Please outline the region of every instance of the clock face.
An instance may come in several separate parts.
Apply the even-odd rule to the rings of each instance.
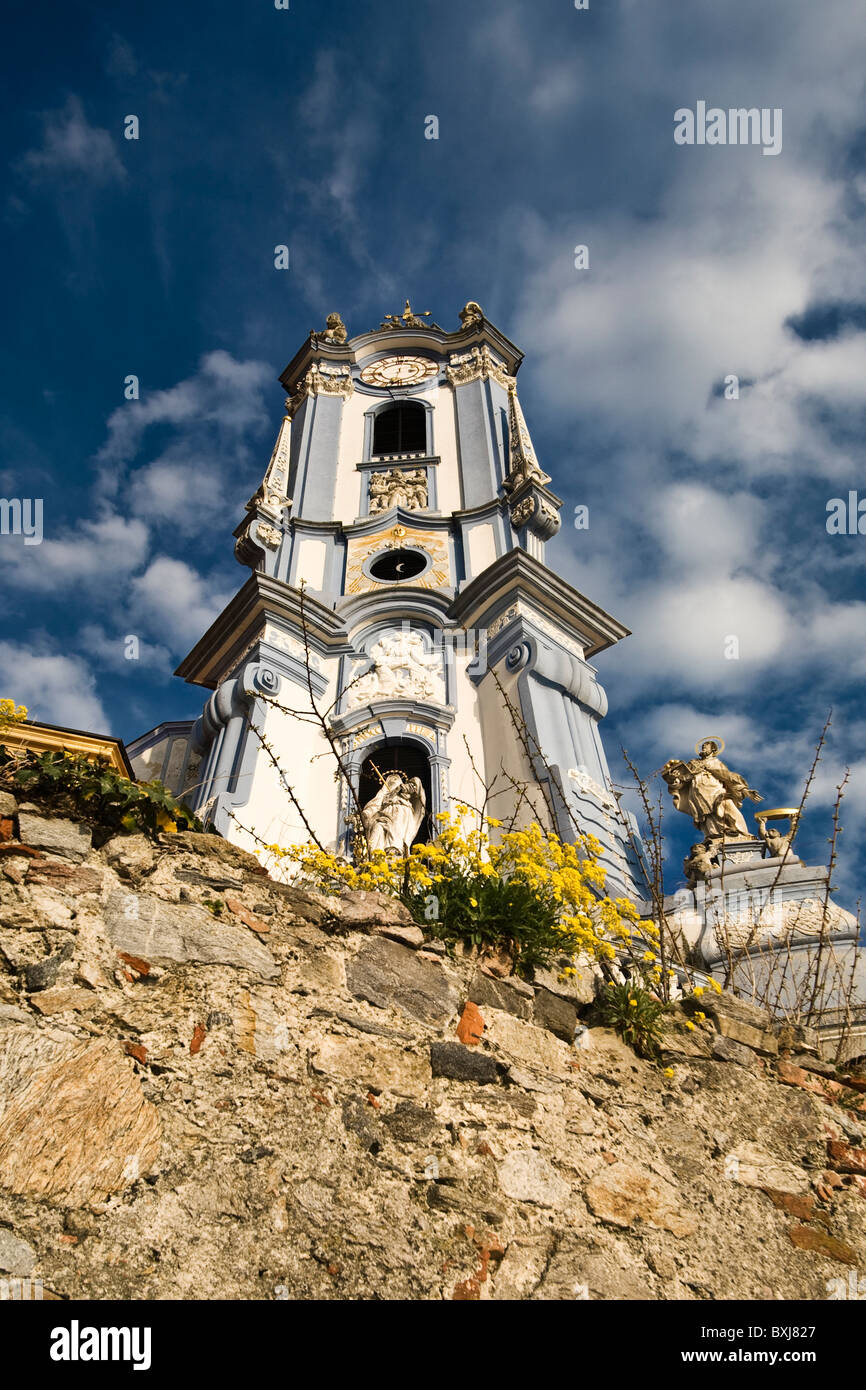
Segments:
[[[368,385],[387,387],[399,385],[415,385],[437,374],[438,368],[436,363],[426,358],[415,356],[390,356],[379,360],[363,370],[360,375],[361,381]]]

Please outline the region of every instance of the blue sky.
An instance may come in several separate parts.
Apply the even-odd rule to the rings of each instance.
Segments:
[[[0,691],[27,703],[34,717],[131,737],[163,719],[196,716],[202,697],[170,673],[245,576],[233,558],[231,531],[262,474],[280,418],[283,394],[275,378],[305,337],[335,307],[353,333],[370,328],[408,297],[447,328],[470,297],[526,352],[520,395],[539,456],[565,502],[565,527],[550,549],[550,563],[635,632],[597,662],[612,708],[603,728],[615,778],[622,742],[648,772],[710,732],[727,739],[726,761],[765,793],[767,806],[797,802],[816,737],[831,705],[835,719],[798,848],[812,863],[824,858],[834,786],[849,763],[839,899],[853,906],[866,853],[864,536],[827,535],[826,501],[866,485],[862,444],[866,414],[866,139],[863,18],[849,0],[727,0],[591,0],[588,12],[565,0],[347,4],[293,0],[287,12],[264,0],[114,7],[70,2],[45,15],[20,6],[4,27],[2,260],[4,275],[0,496],[45,498],[44,544],[0,537]],[[674,145],[674,110],[697,104],[783,109],[783,150]],[[668,808],[673,888],[692,827]],[[589,530],[567,525],[576,503],[590,506]],[[123,403],[124,377],[140,377],[141,402]],[[291,271],[273,270],[275,244],[290,245]],[[740,376],[740,399],[725,400],[720,385],[730,373]],[[123,636],[140,636],[141,660],[124,661]],[[574,269],[574,245],[590,246],[589,270]],[[124,140],[124,117],[139,116],[140,140]],[[426,115],[439,116],[439,141],[424,140]],[[740,659],[724,659],[725,640],[737,636]]]

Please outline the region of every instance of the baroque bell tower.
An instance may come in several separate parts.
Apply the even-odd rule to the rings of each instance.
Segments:
[[[195,809],[222,834],[251,849],[308,841],[311,827],[323,845],[349,853],[351,811],[374,794],[380,772],[420,778],[425,812],[418,838],[434,835],[436,813],[459,804],[478,805],[489,788],[488,814],[507,821],[518,804],[569,839],[586,830],[601,840],[609,890],[643,898],[634,824],[614,795],[598,728],[608,703],[590,659],[628,634],[626,628],[546,566],[545,543],[559,530],[561,502],[536,457],[515,386],[522,355],[472,301],[460,313],[460,329],[448,333],[406,303],[374,330],[349,337],[339,315],[329,314],[326,330],[311,334],[280,377],[288,400],[268,468],[235,533],[237,558],[251,576],[178,668],[178,675],[213,692],[189,734],[189,752],[197,760]]]

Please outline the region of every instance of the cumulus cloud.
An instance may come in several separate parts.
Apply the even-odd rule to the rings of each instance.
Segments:
[[[109,733],[109,722],[96,688],[96,681],[89,667],[80,657],[61,654],[46,645],[40,649],[5,641],[0,643],[0,666],[10,698],[26,705],[31,720],[102,733]]]
[[[160,555],[152,561],[145,572],[133,580],[131,585],[132,611],[146,631],[158,633],[186,649],[200,638],[232,596],[232,590],[212,590],[201,575],[184,562]]]
[[[55,590],[68,591],[69,587],[104,587],[108,575],[115,580],[139,567],[145,559],[149,543],[148,527],[138,519],[128,519],[107,508],[98,519],[79,521],[66,537],[58,534],[62,527],[52,519],[50,499],[46,499],[44,522],[45,538],[39,546],[28,547],[11,543],[8,537],[0,551],[0,570],[6,583],[42,592]]]
[[[152,426],[166,426],[178,431],[191,431],[190,447],[207,445],[206,431],[213,430],[220,440],[236,443],[246,432],[261,427],[271,414],[264,402],[264,387],[273,383],[274,371],[269,365],[260,361],[239,361],[223,349],[204,354],[195,374],[169,388],[145,391],[141,399],[120,405],[109,417],[106,440],[97,455],[97,461],[105,465],[130,463],[141,447],[146,433]]]

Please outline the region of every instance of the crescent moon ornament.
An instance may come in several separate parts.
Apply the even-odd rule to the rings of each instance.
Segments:
[[[694,749],[695,754],[700,754],[704,743],[711,742],[715,744],[717,753],[724,751],[726,741],[718,736],[706,736],[698,741]]]

